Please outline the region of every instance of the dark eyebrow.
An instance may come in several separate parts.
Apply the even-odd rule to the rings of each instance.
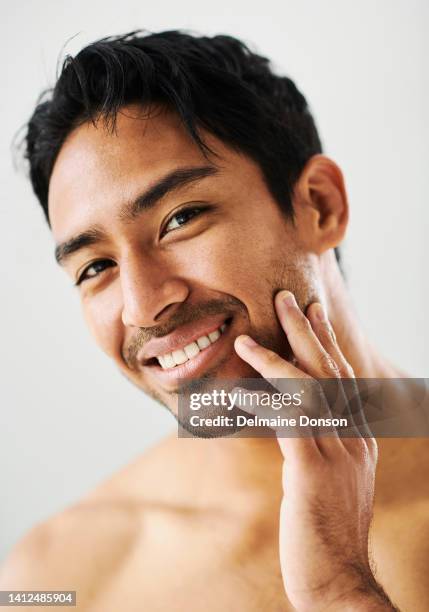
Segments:
[[[63,265],[66,259],[72,254],[81,249],[102,241],[106,239],[106,234],[100,229],[96,228],[92,228],[84,232],[83,232],[56,246],[55,251],[55,260],[61,265]]]
[[[125,204],[121,209],[117,217],[123,221],[134,219],[140,213],[153,207],[164,197],[173,191],[191,183],[198,181],[206,177],[217,174],[219,171],[215,166],[203,166],[199,167],[180,168],[170,172],[160,179],[147,189],[134,200]],[[107,239],[106,234],[99,228],[95,227],[89,229],[66,241],[57,245],[55,249],[55,260],[62,266],[66,259],[72,254],[83,248],[90,246]]]
[[[220,171],[213,166],[198,166],[189,168],[179,168],[168,173],[147,189],[134,200],[125,204],[120,211],[118,216],[122,221],[131,220],[138,216],[142,211],[150,209],[163,198],[174,190],[217,173]],[[60,265],[63,265],[66,259],[81,249],[106,240],[106,235],[101,229],[94,227],[55,246],[55,258]]]
[[[217,174],[219,171],[215,166],[203,166],[199,167],[180,168],[172,171],[160,179],[132,202],[124,205],[119,214],[120,220],[132,220],[143,211],[151,208],[167,195],[173,191],[191,183],[198,181],[206,177]]]

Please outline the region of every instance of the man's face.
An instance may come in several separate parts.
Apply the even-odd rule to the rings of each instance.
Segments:
[[[288,345],[273,308],[273,297],[280,288],[289,288],[303,307],[317,294],[313,261],[300,245],[299,234],[272,197],[257,164],[203,132],[206,142],[217,155],[207,160],[185,131],[175,114],[162,111],[148,119],[137,106],[129,106],[118,115],[116,132],[108,132],[102,124],[85,123],[72,132],[61,149],[50,181],[49,208],[52,230],[57,244],[69,243],[60,250],[64,267],[78,287],[86,320],[100,348],[111,357],[129,380],[176,412],[177,392],[186,381],[205,377],[221,379],[251,377],[257,374],[234,352],[233,341],[240,334],[245,333],[288,358]]]

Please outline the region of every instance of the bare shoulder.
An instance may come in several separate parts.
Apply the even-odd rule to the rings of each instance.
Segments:
[[[57,590],[75,585],[84,586],[107,578],[119,567],[133,545],[139,532],[144,503],[144,485],[138,488],[142,495],[136,496],[134,488],[138,486],[138,473],[146,463],[146,458],[143,456],[102,482],[77,503],[33,527],[14,547],[0,570],[0,587],[6,589],[50,589]]]
[[[107,579],[126,557],[138,531],[138,522],[135,510],[120,503],[97,501],[81,502],[37,525],[31,529],[13,549],[0,571],[0,590],[82,590],[91,585]]]
[[[54,590],[84,588],[89,585],[97,585],[111,578],[125,563],[134,546],[141,545],[146,508],[151,508],[151,500],[158,495],[153,485],[159,481],[156,466],[162,467],[165,442],[163,442],[102,482],[77,503],[33,527],[13,548],[0,569],[0,589],[9,590],[30,589],[47,589]]]
[[[153,562],[160,545],[171,543],[176,532],[173,528],[183,506],[177,504],[177,489],[181,489],[178,474],[181,470],[188,477],[187,461],[178,460],[178,456],[186,456],[188,445],[183,444],[178,447],[176,439],[167,439],[102,482],[79,502],[32,528],[12,550],[0,570],[0,590],[76,590],[84,611],[104,609],[102,603],[103,593],[117,589],[122,593],[137,588],[144,588],[142,568]],[[167,525],[171,529],[169,538],[157,537],[161,531],[164,536]],[[162,549],[160,554],[163,559],[169,551]]]

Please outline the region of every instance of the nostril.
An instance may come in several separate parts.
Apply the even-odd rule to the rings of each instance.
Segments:
[[[161,310],[154,318],[154,319],[157,323],[161,319],[170,317],[179,306],[180,308],[181,302],[176,302],[168,305]]]

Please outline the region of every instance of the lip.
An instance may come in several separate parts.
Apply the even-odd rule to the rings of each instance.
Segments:
[[[229,317],[225,313],[214,316],[206,317],[198,321],[187,324],[160,338],[154,338],[148,341],[137,354],[137,360],[143,366],[147,365],[147,361],[175,350],[182,349],[202,336],[207,335],[220,327]]]
[[[163,369],[159,363],[143,365],[143,367],[151,376],[156,378],[159,384],[167,390],[173,390],[176,385],[178,379],[187,379],[198,378],[206,371],[210,364],[214,359],[218,360],[223,356],[227,356],[231,351],[230,340],[232,323],[229,323],[224,331],[221,335],[213,344],[202,350],[194,357],[183,364],[167,369]],[[207,333],[216,329],[226,321],[225,314],[223,317],[218,319],[218,323],[213,325],[209,328],[205,327],[201,329],[210,329]],[[202,335],[206,335],[207,332],[198,330],[196,336],[190,336],[189,343]],[[178,348],[185,346],[181,343]],[[167,348],[166,352],[170,352]],[[204,323],[207,323],[207,318]]]

